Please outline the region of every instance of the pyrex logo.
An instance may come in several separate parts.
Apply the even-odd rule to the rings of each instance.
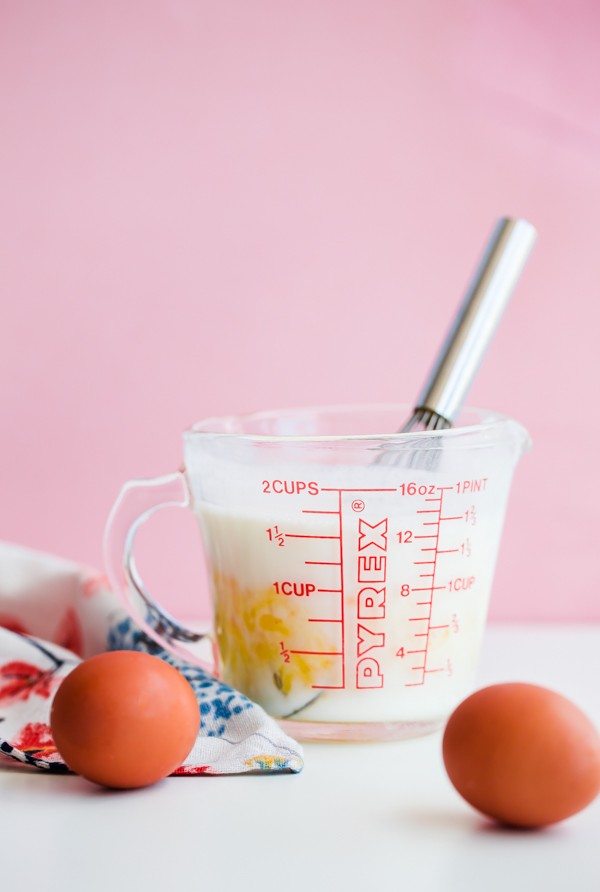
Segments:
[[[357,559],[357,588],[356,663],[356,688],[361,689],[383,688],[384,678],[378,657],[381,648],[385,647],[385,632],[381,630],[381,623],[385,620],[388,536],[388,518],[382,519],[373,525],[361,517],[358,524]]]

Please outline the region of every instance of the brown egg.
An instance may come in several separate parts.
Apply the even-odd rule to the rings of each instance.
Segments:
[[[180,672],[159,658],[141,652],[115,651],[97,655],[80,664],[62,682],[53,701],[51,712],[51,729],[58,751],[71,770],[98,784],[118,788],[133,788],[151,784],[173,772],[190,753],[200,725],[199,707],[192,688]]]
[[[448,720],[443,737],[443,757],[448,776],[457,790],[474,808],[504,824],[523,827],[540,827],[558,822],[578,812],[593,801],[600,789],[600,735],[582,711],[563,696],[540,686],[522,683],[504,683],[484,688],[471,695],[458,706]]]

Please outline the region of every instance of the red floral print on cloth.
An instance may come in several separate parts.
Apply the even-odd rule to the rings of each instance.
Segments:
[[[68,608],[56,630],[53,640],[62,647],[82,657],[83,649],[83,635],[80,621],[74,609]]]
[[[32,693],[47,700],[54,691],[60,680],[55,674],[55,669],[45,670],[35,665],[23,661],[15,660],[0,666],[0,704],[20,700],[27,701]]]
[[[57,756],[57,749],[54,743],[49,725],[42,722],[32,722],[25,725],[20,731],[17,737],[10,741],[11,745],[28,755],[37,758],[48,759],[53,756]]]
[[[5,614],[0,614],[0,626],[18,634],[28,634],[28,630],[20,620],[13,616]]]
[[[211,765],[196,765],[184,766],[186,765],[178,767],[173,773],[173,776],[191,776],[211,773]]]
[[[103,574],[97,574],[83,578],[81,591],[84,597],[89,598],[95,595],[99,591],[107,591],[111,589],[111,585],[107,576]]]
[[[202,716],[202,726],[193,751],[175,773],[184,776],[208,774],[225,775],[253,772],[271,773],[275,771],[298,772],[303,767],[301,749],[265,713],[236,691],[226,686],[204,669],[177,659],[159,648],[124,611],[103,573],[65,561],[0,542],[0,733],[0,772],[8,765],[26,770],[31,767],[56,774],[66,773],[67,769],[52,739],[50,725],[52,699],[61,681],[81,661],[74,651],[88,655],[105,650],[136,650],[162,658],[181,671],[194,690]]]

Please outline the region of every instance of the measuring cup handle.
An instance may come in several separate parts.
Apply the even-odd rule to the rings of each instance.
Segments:
[[[136,534],[140,526],[157,510],[167,507],[190,507],[190,494],[184,474],[177,472],[166,476],[130,481],[124,485],[109,515],[104,536],[104,555],[107,574],[113,589],[139,627],[160,646],[177,656],[209,671],[214,669],[178,642],[185,641],[191,643],[199,641],[206,636],[185,628],[159,606],[157,602],[148,594],[136,569],[133,552]],[[135,597],[144,611],[144,616]]]

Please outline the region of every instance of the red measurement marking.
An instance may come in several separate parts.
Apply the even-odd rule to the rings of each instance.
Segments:
[[[314,689],[337,690],[343,690],[345,686],[343,683],[340,685],[319,685],[315,684],[311,686]]]
[[[341,623],[342,621],[340,618],[332,619],[310,618],[307,620],[310,622],[337,623]]]
[[[456,553],[459,552],[459,548],[456,548],[452,549],[438,550],[438,554],[452,553]]]
[[[319,651],[299,650],[290,650],[289,652],[293,654],[307,655],[326,656],[343,656],[343,652],[323,652]]]
[[[424,653],[427,651],[424,649],[415,649],[413,650],[407,650],[406,653],[410,653],[414,654],[419,653]]]
[[[412,587],[411,591],[415,592],[420,591],[425,591],[432,592],[436,590],[443,590],[447,587],[443,586],[428,586],[426,587]]]
[[[432,625],[430,626],[430,630],[449,628],[449,624],[442,624],[438,625]]]
[[[417,604],[417,606],[428,606],[432,604],[432,601],[430,600],[428,601],[420,602],[416,602]]]
[[[342,680],[341,687],[345,689],[346,673],[346,661],[345,656],[346,648],[345,633],[346,629],[345,618],[345,593],[344,574],[342,569],[344,550],[342,532],[343,527],[342,516],[342,494],[340,490],[338,494],[338,507],[340,535],[340,562],[341,602],[341,634],[342,640],[341,644],[342,650]]]
[[[424,680],[422,680],[418,682],[408,683],[405,684],[406,687],[415,686],[421,686],[424,684]]]
[[[440,517],[440,521],[462,520],[464,519],[464,515],[460,515],[458,516]]]
[[[328,491],[341,493],[354,492],[397,492],[396,488],[333,488],[321,487],[322,492]]]
[[[334,589],[318,588],[317,590],[318,592],[329,593],[341,593],[342,589]]]
[[[308,565],[314,565],[335,566],[341,566],[341,562],[313,561],[307,561],[303,562]]]
[[[409,618],[410,623],[411,622],[416,621],[429,621],[430,617],[428,616],[424,616],[426,617]]]
[[[441,501],[441,497],[428,497],[424,499],[426,500],[424,501],[431,502],[439,502]]]
[[[415,561],[414,565],[432,565],[432,573],[428,574],[423,573],[419,574],[421,578],[431,577],[431,587],[412,587],[412,591],[425,591],[430,592],[430,601],[418,602],[419,606],[429,606],[429,613],[427,617],[410,618],[409,621],[426,622],[428,627],[425,632],[415,633],[414,637],[425,637],[424,648],[415,652],[424,653],[423,664],[411,667],[415,671],[423,672],[420,682],[409,683],[405,686],[419,686],[424,684],[426,675],[442,671],[444,669],[428,669],[429,644],[431,632],[436,629],[448,628],[448,625],[431,625],[433,607],[434,591],[444,590],[446,586],[434,585],[437,568],[438,555],[444,553],[453,553],[460,549],[452,549],[442,550],[438,549],[441,523],[447,519],[463,519],[462,515],[456,517],[442,518],[443,506],[443,492],[454,488],[449,486],[447,487],[438,487],[439,499],[426,499],[426,501],[436,501],[440,503],[437,509],[423,509],[418,511],[419,514],[437,513],[438,521],[422,521],[422,526],[436,526],[435,535],[421,535],[414,538],[424,538],[435,539],[435,548],[421,548],[421,552],[434,551],[433,561]]]
[[[340,537],[336,535],[328,536],[322,535],[296,534],[286,533],[286,538],[291,538],[314,539],[318,539],[339,540]]]
[[[327,510],[307,509],[302,509],[302,513],[322,514],[333,515],[339,514],[337,510]]]

